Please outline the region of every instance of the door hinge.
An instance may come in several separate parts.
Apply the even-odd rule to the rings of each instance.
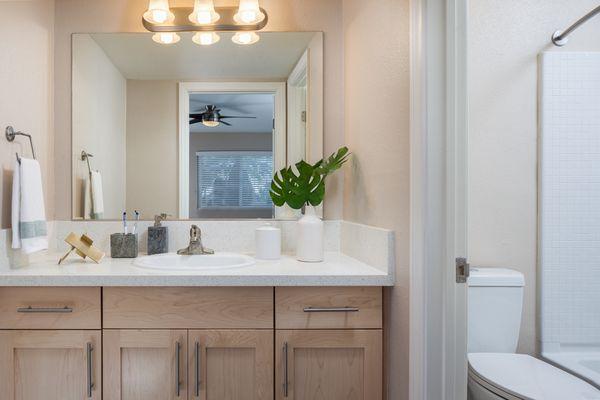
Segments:
[[[301,114],[301,120],[302,122],[306,122],[306,111],[302,111]]]
[[[458,257],[457,259],[456,257],[456,283],[466,283],[469,276],[470,270],[470,266],[466,258],[462,257]]]

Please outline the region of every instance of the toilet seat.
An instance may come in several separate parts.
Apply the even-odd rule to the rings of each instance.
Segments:
[[[533,357],[521,354],[505,353],[470,353],[468,356],[470,377],[479,384],[491,392],[503,398],[511,400],[600,400],[600,391],[586,382],[564,371]]]

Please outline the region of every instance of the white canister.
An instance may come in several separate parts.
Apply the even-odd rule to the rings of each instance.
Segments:
[[[307,262],[319,262],[323,261],[324,255],[324,224],[321,218],[317,216],[315,208],[312,206],[307,205],[305,208],[305,214],[297,223],[298,231],[296,255],[297,260]]]
[[[255,229],[255,256],[257,259],[274,260],[281,258],[281,231],[280,229],[269,224],[265,224]]]

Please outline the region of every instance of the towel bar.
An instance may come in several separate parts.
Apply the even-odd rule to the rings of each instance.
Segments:
[[[35,154],[34,148],[31,135],[20,131],[15,132],[14,128],[11,126],[7,126],[5,130],[5,134],[6,138],[9,142],[13,142],[16,136],[24,136],[28,138],[30,142],[33,159],[36,159]],[[21,159],[18,153],[16,153],[16,156],[19,163],[21,162]]]

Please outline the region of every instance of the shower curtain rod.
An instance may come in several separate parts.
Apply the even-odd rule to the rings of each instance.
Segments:
[[[564,31],[556,31],[552,36],[552,41],[554,45],[559,46],[563,46],[567,43],[569,35],[578,28],[590,19],[596,15],[600,13],[600,6],[598,6],[577,21],[563,32]]]

